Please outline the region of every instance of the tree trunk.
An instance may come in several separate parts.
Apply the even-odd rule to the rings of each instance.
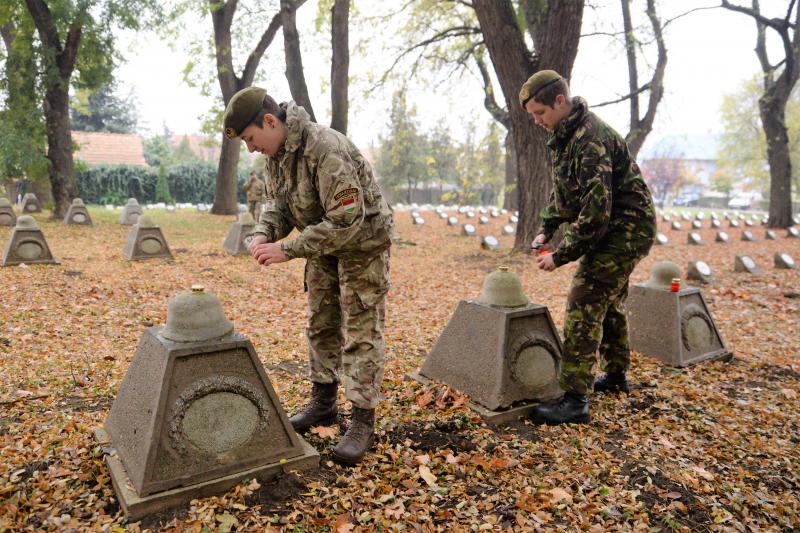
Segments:
[[[506,152],[505,163],[505,183],[504,208],[510,210],[517,210],[519,206],[519,202],[517,186],[517,178],[516,157],[512,135],[507,132],[504,143]]]
[[[583,10],[583,0],[547,3],[528,0],[525,4],[526,17],[539,55],[538,64],[534,63],[532,54],[527,50],[511,0],[474,0],[474,6],[487,47],[508,108],[511,121],[511,132],[517,163],[519,203],[519,220],[514,246],[514,251],[528,251],[540,223],[540,210],[547,205],[552,187],[552,172],[546,148],[547,133],[538,127],[519,104],[518,97],[520,87],[533,72],[540,69],[554,69],[567,79],[570,75],[577,50]]]
[[[296,25],[296,14],[294,6],[291,0],[281,0],[281,10],[283,29],[286,70],[286,76],[292,97],[296,104],[303,107],[309,114],[312,121],[316,122],[305,79],[298,31]]]
[[[240,141],[237,139],[231,140],[223,135],[215,187],[214,204],[212,208],[212,213],[229,215],[238,213],[237,190],[237,170],[240,154]],[[223,209],[224,206],[228,207]]]
[[[770,192],[769,215],[767,225],[773,228],[785,228],[792,225],[791,186],[792,171],[790,158],[788,133],[785,124],[785,109],[782,103],[763,97],[759,100],[760,114],[767,141],[767,155],[770,173]]]
[[[332,109],[331,128],[345,134],[347,133],[348,115],[348,101],[349,49],[349,16],[350,0],[336,0],[332,9],[332,27],[331,31],[332,39],[331,91]]]
[[[48,144],[47,157],[50,161],[49,175],[54,205],[52,219],[63,219],[67,212],[72,200],[78,196],[78,190],[74,177],[74,167],[68,103],[69,99],[67,91],[52,87],[47,90],[43,106],[45,115]]]

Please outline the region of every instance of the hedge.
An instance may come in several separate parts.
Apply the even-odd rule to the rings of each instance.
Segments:
[[[80,196],[85,203],[124,205],[128,198],[134,197],[141,203],[156,203],[157,172],[143,167],[119,165],[100,165],[76,172],[76,179]],[[166,168],[166,177],[172,199],[178,203],[212,203],[216,182],[217,169],[215,165],[208,163],[193,163]],[[237,201],[245,204],[246,196],[242,188],[246,176],[237,176]]]

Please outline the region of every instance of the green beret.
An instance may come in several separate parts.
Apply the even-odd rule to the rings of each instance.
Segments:
[[[522,107],[524,108],[528,101],[536,95],[542,89],[562,79],[561,75],[553,70],[542,70],[535,73],[523,84],[519,94],[519,100]]]
[[[267,94],[267,90],[256,87],[248,87],[237,92],[230,100],[224,112],[223,121],[224,133],[229,139],[233,139],[241,135],[242,131],[255,119],[262,108],[264,98]]]

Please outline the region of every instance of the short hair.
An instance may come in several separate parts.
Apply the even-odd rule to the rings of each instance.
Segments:
[[[563,77],[544,86],[532,96],[533,100],[541,104],[552,107],[555,102],[556,97],[560,94],[564,95],[567,102],[571,102],[570,90],[567,82]]]
[[[274,116],[279,120],[284,123],[286,122],[286,110],[279,105],[271,96],[267,94],[264,97],[260,111],[256,114],[250,124],[255,125],[261,129],[263,126],[263,119],[266,114],[270,114]]]

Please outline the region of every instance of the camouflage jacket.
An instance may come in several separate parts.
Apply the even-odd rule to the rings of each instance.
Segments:
[[[267,159],[265,207],[252,233],[264,234],[270,243],[282,239],[295,227],[301,232],[297,237],[282,243],[282,249],[290,258],[301,257],[310,258],[322,255],[349,256],[378,253],[390,247],[393,230],[392,212],[375,181],[370,165],[348,138],[333,129],[311,122],[308,113],[293,102],[281,104],[286,110],[287,139],[277,154]]]
[[[573,109],[568,117],[559,123],[547,142],[553,166],[553,188],[548,206],[541,211],[542,223],[539,231],[549,239],[562,223],[569,223],[562,241],[553,254],[555,265],[562,265],[575,260],[593,249],[606,248],[622,253],[637,253],[650,248],[656,232],[655,210],[650,192],[623,138],[613,129],[588,109],[587,101],[575,96]]]
[[[264,196],[264,183],[257,178],[248,178],[248,181],[244,183],[243,189],[246,193],[248,202],[257,201],[261,201]]]

